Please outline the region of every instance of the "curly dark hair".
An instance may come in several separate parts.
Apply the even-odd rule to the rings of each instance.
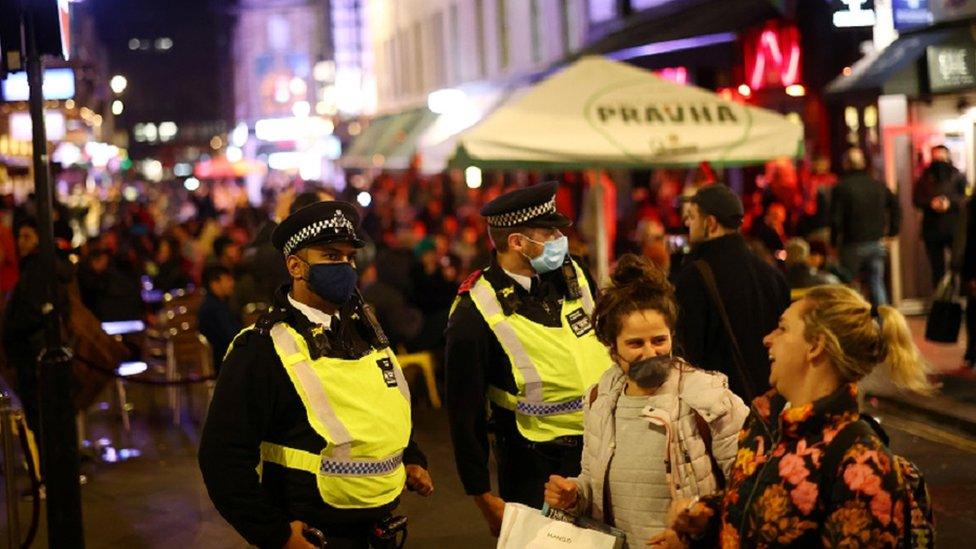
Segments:
[[[673,330],[677,319],[678,308],[674,298],[674,289],[663,271],[646,258],[632,254],[621,255],[611,276],[611,285],[602,291],[596,303],[593,316],[596,335],[603,344],[612,348],[615,344],[624,317],[634,312],[644,310],[654,310],[662,315],[668,327]]]

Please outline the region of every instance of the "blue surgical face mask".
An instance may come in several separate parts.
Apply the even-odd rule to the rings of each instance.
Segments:
[[[343,305],[352,297],[356,289],[357,273],[353,266],[349,263],[331,263],[309,264],[309,268],[307,282],[311,290],[325,300],[336,305]]]
[[[543,253],[534,258],[528,258],[532,267],[537,273],[542,274],[553,271],[561,267],[568,252],[568,238],[564,236],[542,243],[531,239],[526,236],[525,238],[530,241],[539,244],[543,246]]]

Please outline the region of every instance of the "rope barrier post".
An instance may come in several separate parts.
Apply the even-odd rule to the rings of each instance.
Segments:
[[[42,474],[47,488],[48,541],[51,547],[84,548],[81,493],[79,482],[79,460],[78,435],[71,395],[73,378],[71,352],[64,346],[61,333],[61,306],[58,299],[57,262],[53,229],[53,197],[44,114],[42,51],[39,44],[50,21],[38,2],[24,3],[23,17],[26,67],[29,89],[29,110],[32,122],[32,141],[39,244],[38,261],[42,272],[48,274],[42,282],[44,299],[42,307],[45,341],[45,347],[39,359],[38,394],[40,408],[41,458]]]
[[[5,393],[0,393],[0,434],[2,440],[2,453],[5,476],[5,489],[8,547],[12,549],[18,549],[20,545],[20,528],[17,490],[15,481],[16,459],[14,448],[14,435],[13,430],[14,412],[11,397]]]

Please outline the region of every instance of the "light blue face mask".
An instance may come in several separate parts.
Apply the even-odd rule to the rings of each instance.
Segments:
[[[525,236],[527,240],[543,246],[543,251],[541,255],[533,258],[526,256],[529,260],[532,267],[537,273],[542,274],[553,271],[561,267],[568,252],[568,238],[564,236],[544,242],[539,242]]]

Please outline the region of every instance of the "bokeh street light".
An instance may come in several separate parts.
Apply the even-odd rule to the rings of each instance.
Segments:
[[[110,87],[115,94],[118,95],[123,93],[127,86],[127,80],[124,76],[120,75],[116,75],[111,78],[110,83]]]

